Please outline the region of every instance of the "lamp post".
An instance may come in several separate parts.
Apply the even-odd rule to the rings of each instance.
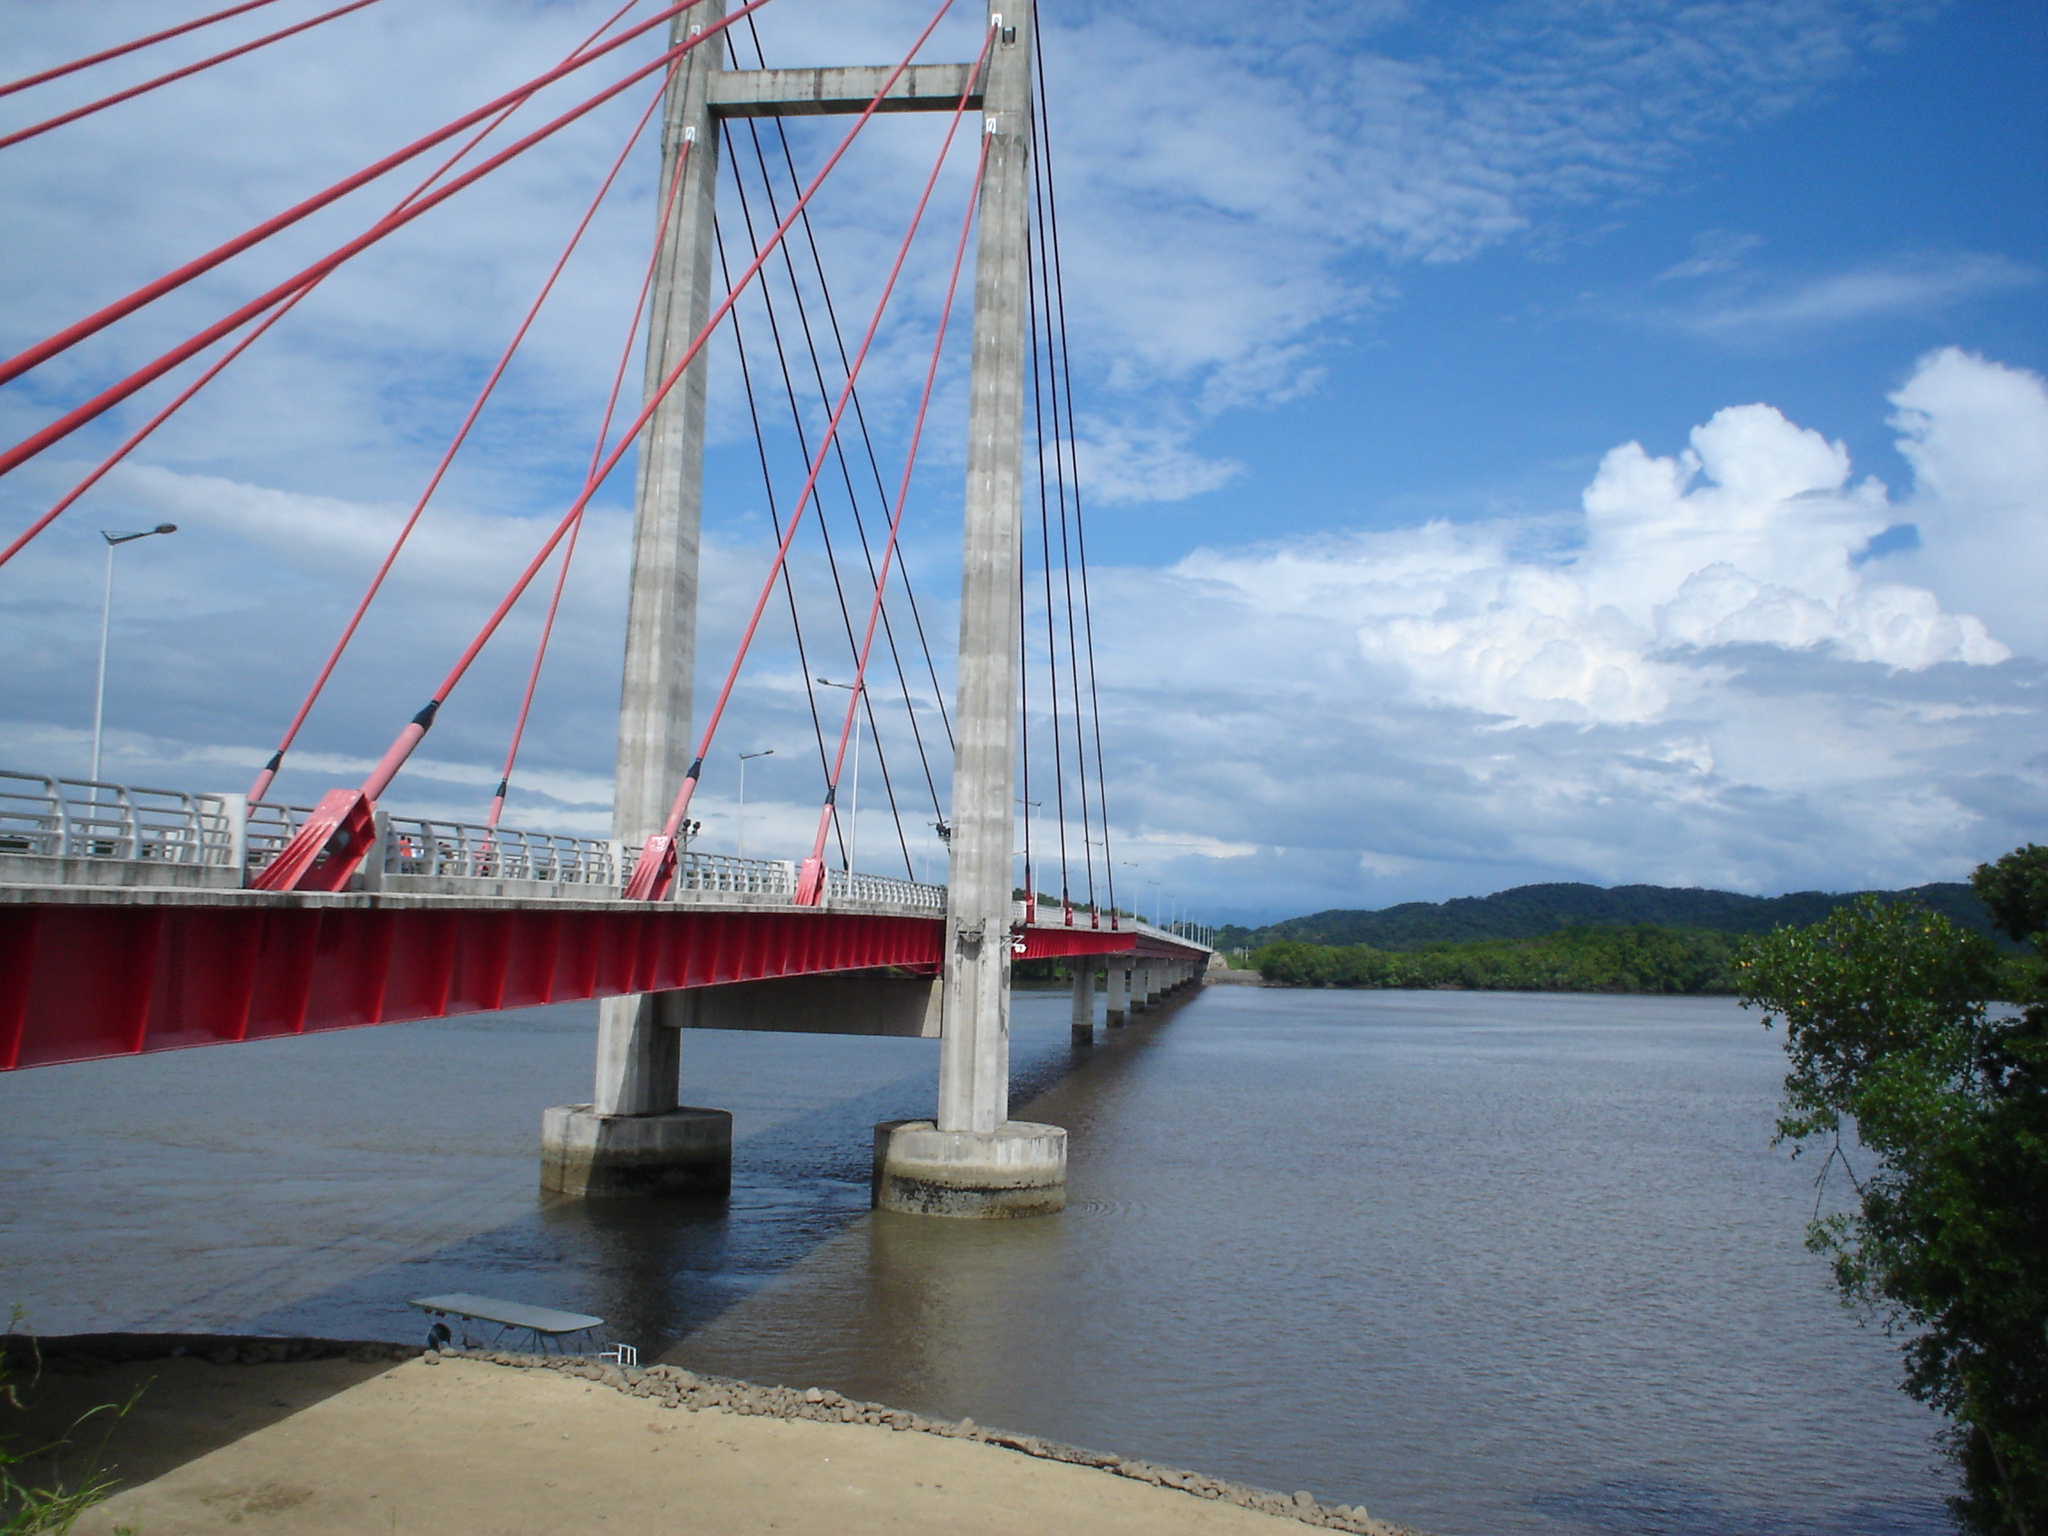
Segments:
[[[1019,798],[1016,802],[1024,808],[1025,828],[1024,886],[1027,912],[1035,914],[1037,905],[1037,896],[1030,853],[1032,842],[1032,811],[1042,806],[1042,802]]]
[[[1148,879],[1145,883],[1152,887],[1154,891],[1154,908],[1152,922],[1155,928],[1161,927],[1161,890],[1162,882],[1155,879]]]
[[[88,778],[98,782],[101,768],[105,690],[110,630],[110,619],[114,572],[114,550],[119,545],[152,536],[176,533],[178,526],[164,522],[151,529],[118,534],[102,530],[101,535],[107,546],[103,594],[102,624],[99,642],[90,773]]]
[[[746,763],[752,759],[774,754],[774,749],[765,749],[757,752],[737,754],[739,763],[738,856],[745,859]]]
[[[819,676],[815,680],[820,684],[849,691],[861,696],[856,702],[854,719],[853,770],[846,845],[846,869],[853,871],[857,857],[858,835],[858,795],[860,779],[861,745],[861,722],[858,704],[864,701],[865,683],[837,683]]]

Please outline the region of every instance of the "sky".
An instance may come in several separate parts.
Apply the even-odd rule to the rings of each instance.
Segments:
[[[1106,783],[1053,779],[1042,658],[1032,681],[1034,883],[1058,889],[1053,800],[1067,798],[1070,889],[1221,923],[1475,894],[1542,880],[1840,891],[1948,879],[2048,830],[2048,12],[2026,0],[1271,4],[1053,3],[1043,8],[1050,165],[1058,192]],[[0,574],[0,768],[75,776],[87,770],[107,530],[180,526],[119,550],[108,662],[105,778],[188,789],[241,790],[270,752],[364,583],[650,96],[637,87],[348,266]],[[10,353],[552,64],[615,7],[586,0],[384,0],[304,36],[0,152],[0,341]],[[296,804],[358,779],[421,702],[580,485],[646,260],[659,176],[643,137],[299,740],[278,789]],[[879,873],[935,874],[948,764],[931,676],[948,692],[956,623],[967,329],[956,314],[906,518],[904,550],[932,650],[870,677],[899,818],[891,819],[867,741],[856,862]],[[807,532],[792,570],[808,644],[800,665],[779,598],[737,685],[696,810],[706,850],[801,857],[823,794],[804,675],[849,675],[830,566]],[[631,507],[630,465],[600,492],[582,539],[507,809],[507,824],[605,835]],[[8,443],[358,230],[413,185],[395,175],[0,389]],[[768,566],[771,512],[730,334],[713,348],[698,693],[716,692]],[[863,329],[946,124],[927,116],[877,119],[817,196],[814,231],[848,343]],[[402,812],[481,820],[531,659],[540,608],[529,599],[476,666],[385,803]],[[858,473],[895,485],[967,192],[971,133],[951,154],[861,383],[877,459]],[[773,0],[758,17],[771,64],[895,61],[930,16],[926,0]],[[0,133],[317,10],[284,4],[0,103]],[[161,26],[159,3],[16,9],[0,37],[8,78]],[[0,479],[0,535],[22,528],[166,398],[173,382]],[[768,432],[777,517],[803,478],[757,300],[739,310]],[[853,610],[865,578],[835,464],[822,501]],[[920,57],[970,57],[981,16],[949,13]],[[847,123],[795,123],[790,153],[808,176]],[[1077,824],[1080,801],[1108,804],[1108,861]],[[743,250],[742,210],[728,184],[721,228]],[[576,99],[560,88],[515,125]]]

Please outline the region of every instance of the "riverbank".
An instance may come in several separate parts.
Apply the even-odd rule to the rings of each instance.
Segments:
[[[89,1418],[66,1459],[30,1465],[29,1482],[55,1471],[74,1478],[96,1465],[117,1489],[73,1528],[81,1536],[196,1536],[228,1530],[314,1536],[376,1531],[536,1533],[645,1526],[687,1512],[692,1531],[724,1532],[813,1529],[863,1536],[909,1528],[1022,1536],[1063,1528],[1125,1536],[1281,1536],[1304,1525],[1383,1536],[1414,1535],[1355,1511],[962,1422],[934,1420],[814,1389],[763,1387],[662,1366],[630,1371],[583,1360],[468,1351],[426,1356],[402,1347],[277,1340],[44,1341],[42,1372],[31,1384],[15,1359],[24,1411],[5,1415],[16,1446],[55,1439],[91,1408],[136,1399],[126,1413]]]

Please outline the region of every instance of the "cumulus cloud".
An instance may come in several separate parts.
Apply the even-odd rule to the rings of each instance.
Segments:
[[[1927,880],[2036,835],[2048,760],[2040,750],[2044,650],[2027,594],[2038,578],[2048,482],[2048,399],[2037,377],[1953,350],[1927,357],[1893,399],[1915,480],[1902,497],[1854,473],[1846,448],[1758,403],[1720,410],[1674,455],[1623,444],[1604,458],[1575,516],[1543,525],[1445,522],[1252,549],[1205,549],[1163,573],[1117,572],[1103,613],[1119,671],[1155,681],[1170,696],[1121,697],[1115,723],[1134,758],[1115,803],[1143,807],[1148,834],[1165,844],[1186,829],[1263,846],[1227,876],[1249,907],[1309,882],[1351,904],[1440,882],[1438,894],[1540,878],[1643,879],[1753,889]],[[1919,550],[1861,560],[1873,537],[1909,518],[1922,528]],[[1200,879],[1192,853],[1178,861],[1179,879]]]
[[[1994,633],[2029,656],[2048,657],[2048,604],[2042,597],[2044,573],[2048,573],[2048,389],[2039,375],[1999,365],[1956,348],[1946,348],[1924,360],[1907,383],[1892,396],[1900,449],[1914,468],[1915,488],[1896,515],[1919,528],[1919,546],[1873,560],[1872,567],[1927,586],[1983,617]]]
[[[1180,564],[1178,575],[1257,609],[1326,616],[1351,628],[1358,652],[1421,703],[1467,709],[1512,725],[1642,723],[1662,718],[1698,684],[1698,654],[1737,644],[1825,650],[1840,658],[1916,670],[1949,662],[1990,665],[2012,654],[1974,613],[1949,610],[1935,591],[1884,578],[1893,562],[1857,562],[1871,540],[1925,504],[1921,565],[1950,572],[1938,589],[1964,601],[1984,588],[1954,573],[1980,571],[2008,522],[2024,519],[2048,484],[2037,461],[2039,380],[1947,352],[1927,361],[1900,395],[1915,463],[1952,465],[1946,486],[1924,473],[1902,506],[1873,478],[1852,485],[1848,451],[1761,403],[1724,409],[1693,431],[1682,453],[1656,457],[1633,442],[1609,451],[1584,496],[1573,549],[1518,550],[1527,529],[1443,523],[1267,551],[1201,551]],[[1983,462],[1995,485],[1967,478],[1964,465]],[[1973,531],[1967,540],[1948,533],[1957,522]]]

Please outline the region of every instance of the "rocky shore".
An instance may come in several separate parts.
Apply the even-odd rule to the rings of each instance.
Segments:
[[[878,1403],[858,1401],[821,1387],[764,1386],[660,1364],[624,1368],[583,1357],[456,1349],[433,1352],[381,1343],[318,1340],[150,1335],[103,1335],[42,1341],[32,1352],[21,1340],[9,1339],[10,1377],[19,1384],[35,1372],[57,1391],[27,1392],[32,1417],[40,1394],[45,1422],[30,1427],[47,1436],[53,1423],[91,1400],[102,1401],[155,1366],[162,1382],[165,1367],[175,1367],[180,1379],[164,1388],[189,1394],[224,1385],[244,1372],[221,1372],[220,1367],[291,1367],[319,1373],[320,1393],[301,1406],[283,1395],[269,1400],[299,1416],[276,1418],[241,1440],[225,1440],[208,1462],[264,1435],[279,1437],[272,1456],[293,1454],[285,1442],[294,1424],[311,1428],[321,1407],[354,1398],[358,1419],[433,1418],[437,1380],[464,1382],[470,1407],[489,1413],[495,1405],[520,1405],[512,1428],[529,1431],[539,1422],[535,1400],[545,1399],[573,1417],[590,1417],[587,1397],[563,1398],[561,1390],[574,1382],[666,1412],[863,1428],[863,1433],[931,1437],[1092,1472],[1205,1503],[1221,1516],[1227,1507],[1298,1524],[1375,1536],[1415,1536],[1405,1528],[1370,1516],[1363,1508],[1322,1503],[1306,1490],[1288,1494],[960,1420],[934,1419]],[[123,1519],[145,1510],[155,1517],[150,1530],[203,1530],[212,1526],[175,1518],[182,1465],[127,1490],[106,1509]],[[878,1477],[904,1458],[879,1453],[877,1441],[851,1441],[838,1452],[842,1466],[855,1466],[865,1453]],[[217,1489],[184,1498],[184,1504],[236,1513]],[[144,1454],[116,1471],[152,1473],[165,1464]],[[372,1403],[366,1394],[391,1393],[402,1376],[406,1402]],[[245,1509],[229,1523],[248,1529],[272,1528]],[[1045,1497],[1084,1498],[1083,1485],[1063,1484]],[[291,1465],[275,1467],[276,1487],[296,1487]],[[361,1424],[340,1438],[360,1446]],[[315,1529],[286,1520],[274,1529]],[[301,1434],[301,1452],[318,1442]],[[1016,1491],[990,1492],[999,1503]],[[1149,1529],[1142,1520],[1123,1528]],[[743,1521],[732,1529],[758,1527]]]

